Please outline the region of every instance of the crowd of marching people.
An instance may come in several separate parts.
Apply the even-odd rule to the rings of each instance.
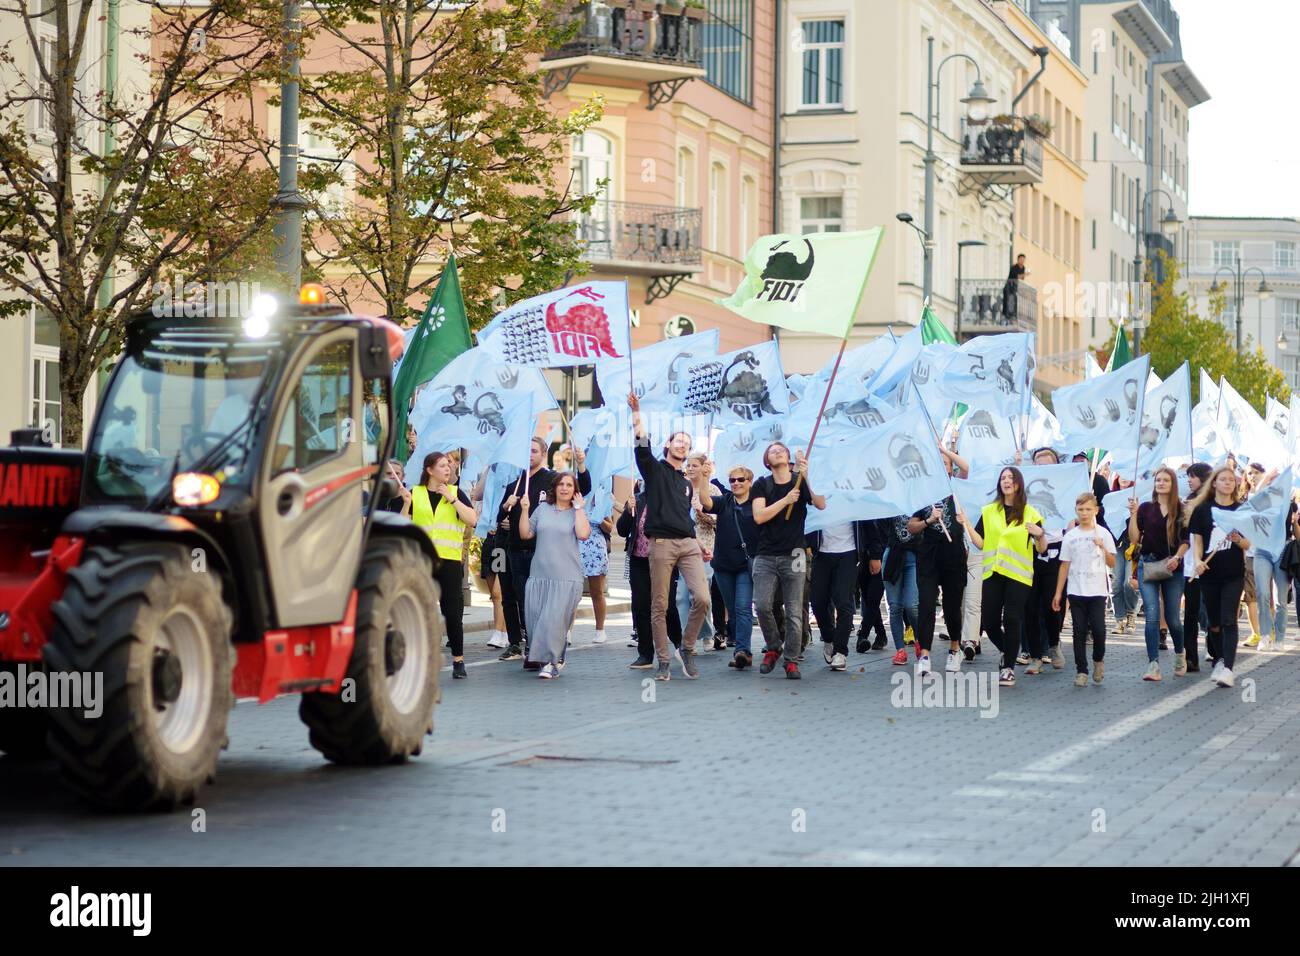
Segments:
[[[546,680],[560,675],[585,582],[593,600],[597,643],[605,643],[605,591],[613,535],[623,539],[632,602],[634,670],[653,670],[657,680],[699,676],[698,653],[730,651],[730,668],[770,674],[780,668],[787,679],[801,679],[815,624],[825,665],[845,672],[850,654],[892,653],[893,665],[913,665],[921,678],[932,673],[932,654],[942,654],[945,672],[959,672],[990,644],[998,659],[999,686],[1067,667],[1061,639],[1068,619],[1076,686],[1104,680],[1108,602],[1116,634],[1137,633],[1139,612],[1148,664],[1138,677],[1151,683],[1207,669],[1218,686],[1233,687],[1239,644],[1275,652],[1285,645],[1288,601],[1300,578],[1295,501],[1287,514],[1285,544],[1275,555],[1221,523],[1252,496],[1293,495],[1288,486],[1272,487],[1278,472],[1230,457],[1216,468],[1205,462],[1155,470],[1149,501],[1130,496],[1120,514],[1103,510],[1104,496],[1134,485],[1102,465],[1092,475],[1092,489],[1076,496],[1073,521],[1052,533],[1027,495],[1020,455],[998,474],[996,491],[977,513],[968,513],[952,495],[905,516],[841,522],[806,531],[809,510],[827,508],[804,454],[776,440],[763,451],[764,475],[738,465],[721,477],[684,431],[652,450],[635,394],[630,396],[638,477],[628,498],[600,516],[586,513],[592,486],[583,451],[560,450],[553,469],[545,467],[548,445],[534,438],[529,466],[510,481],[484,544],[480,572],[493,598],[495,619],[489,644]],[[463,546],[484,504],[484,479],[468,492],[458,486],[458,456],[433,452],[424,461],[424,479],[386,504],[427,530],[442,560],[438,573],[455,679],[466,677],[462,621]],[[971,469],[955,448],[939,446],[949,476],[964,479]],[[1033,466],[1059,464],[1057,451],[1042,447],[1026,457]],[[1239,621],[1245,612],[1250,636],[1240,641]],[[401,464],[392,462],[392,475],[401,485]],[[1162,668],[1161,651],[1173,652],[1169,666]],[[1180,478],[1191,494],[1180,498]]]

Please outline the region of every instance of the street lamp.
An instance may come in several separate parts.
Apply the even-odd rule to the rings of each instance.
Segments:
[[[1276,345],[1279,351],[1285,352],[1289,347],[1289,341],[1284,331],[1279,334]]]
[[[1253,272],[1259,274],[1261,280],[1255,292],[1261,304],[1259,313],[1260,335],[1262,339],[1262,303],[1270,298],[1273,290],[1267,283],[1265,273],[1258,267],[1250,267],[1243,270],[1239,257],[1235,261],[1235,269],[1225,266],[1220,267],[1216,272],[1209,290],[1211,294],[1217,293],[1223,288],[1218,281],[1219,274],[1226,271],[1233,282],[1236,330],[1236,348],[1239,353],[1242,348],[1242,334],[1245,290],[1244,277]]]
[[[1148,217],[1149,202],[1153,196],[1162,195],[1170,202],[1165,214],[1159,218],[1160,233],[1167,239],[1174,241],[1183,222],[1175,213],[1173,200],[1165,190],[1157,188],[1146,191],[1139,206],[1139,227],[1135,236],[1134,279],[1134,290],[1133,301],[1135,305],[1141,300],[1135,293],[1142,278],[1143,246],[1147,247],[1148,259],[1149,255]],[[1134,354],[1138,354],[1140,335],[1138,318],[1135,314],[1133,331],[1134,345]]]
[[[956,306],[957,310],[955,326],[955,333],[959,345],[961,341],[962,307],[962,263],[964,250],[969,247],[986,246],[986,242],[982,240],[962,240],[957,243],[957,287]]]
[[[924,224],[922,232],[924,254],[923,263],[923,301],[928,303],[932,291],[933,259],[935,167],[937,157],[934,151],[934,129],[938,121],[938,95],[940,91],[939,72],[950,59],[965,59],[975,67],[977,77],[967,96],[960,101],[967,107],[967,121],[973,125],[981,125],[988,120],[988,108],[996,102],[983,87],[979,64],[969,55],[962,53],[951,54],[934,66],[934,36],[927,40],[927,136],[924,163],[925,174],[924,199]]]

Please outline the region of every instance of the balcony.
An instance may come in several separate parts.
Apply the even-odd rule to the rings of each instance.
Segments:
[[[957,330],[959,337],[980,334],[1014,332],[1037,332],[1037,293],[1034,287],[1023,281],[1016,283],[1013,291],[1008,291],[1006,279],[962,279],[959,291]]]
[[[976,127],[963,118],[960,167],[963,174],[978,181],[980,186],[1036,184],[1042,182],[1043,166],[1043,147],[1038,132],[1026,125],[1023,117],[1006,117],[1000,122],[996,120]]]
[[[705,76],[703,40],[703,7],[687,8],[675,3],[653,3],[646,0],[591,0],[574,4],[566,17],[575,34],[560,48],[546,52],[539,67],[547,73],[542,86],[547,97],[563,89],[579,74],[647,83],[649,110],[670,100],[687,81]]]
[[[602,201],[576,221],[576,237],[583,250],[582,257],[595,272],[647,277],[652,280],[647,293],[647,304],[670,293],[685,278],[699,271],[702,263],[700,240],[702,216],[701,209],[639,203]]]

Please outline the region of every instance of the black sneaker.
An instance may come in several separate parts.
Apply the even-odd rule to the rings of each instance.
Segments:
[[[1159,650],[1168,650],[1168,630],[1161,628],[1160,631]]]
[[[649,669],[653,667],[655,663],[654,658],[640,655],[629,665],[629,669]]]
[[[729,667],[739,670],[743,670],[752,666],[752,656],[747,652],[738,650],[729,663]]]
[[[510,644],[507,648],[498,658],[499,661],[509,661],[522,659],[523,655],[521,647],[516,644]]]
[[[887,644],[887,637],[883,634],[879,634],[871,646],[871,650],[881,650],[886,648]]]
[[[453,661],[453,666],[452,675],[454,679],[463,679],[468,677],[465,664],[463,661]]]
[[[864,637],[859,637],[856,643],[856,649],[857,653],[862,654],[868,652],[871,646],[869,640]]]
[[[823,656],[825,661],[828,666],[832,663],[834,655],[834,644],[830,642],[823,642]]]
[[[963,641],[961,644],[961,649],[965,659],[968,662],[972,660],[977,652],[976,645],[973,641]]]
[[[724,640],[720,638],[715,637],[713,641],[713,651],[719,651],[724,649],[726,645]]]

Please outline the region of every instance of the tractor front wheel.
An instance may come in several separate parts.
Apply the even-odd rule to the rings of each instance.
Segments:
[[[425,734],[431,732],[433,711],[437,698],[444,629],[439,609],[439,594],[430,559],[410,540],[376,537],[369,544],[359,572],[354,647],[342,687],[338,693],[311,692],[303,694],[298,713],[309,729],[311,745],[332,762],[348,765],[374,765],[399,762],[420,752]]]
[[[49,745],[72,789],[92,802],[112,809],[133,810],[168,808],[193,801],[201,786],[213,779],[232,702],[231,613],[223,600],[221,582],[215,573],[192,570],[189,547],[174,544],[144,543],[91,547],[70,574],[63,597],[53,607],[56,625],[44,654],[49,671],[86,675],[103,690],[96,708],[52,708]]]

